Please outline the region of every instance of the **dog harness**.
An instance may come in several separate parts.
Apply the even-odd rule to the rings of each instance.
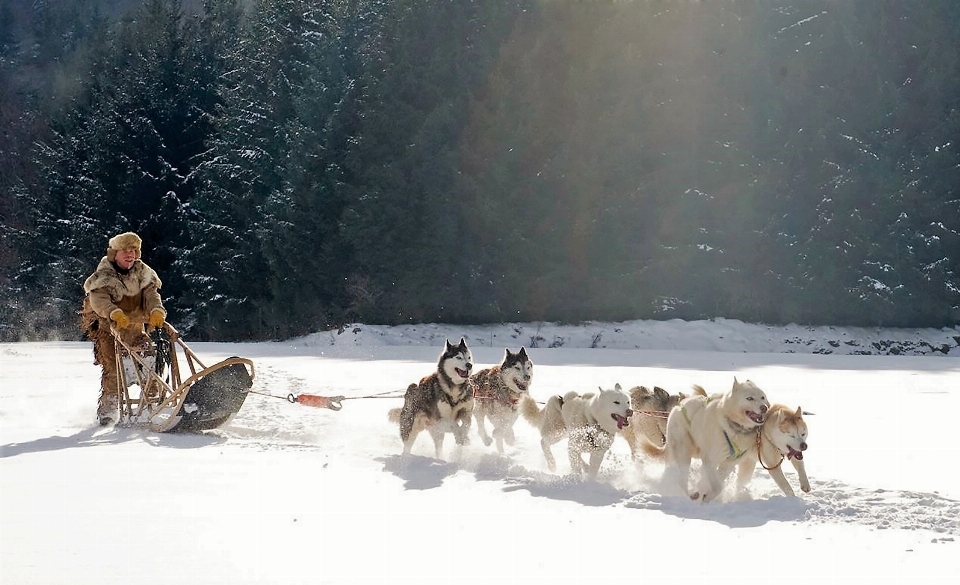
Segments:
[[[732,441],[725,429],[723,433],[729,449],[730,454],[727,459],[729,461],[734,461],[738,459],[746,453],[742,450],[732,442]]]
[[[478,386],[473,386],[473,394],[475,399],[484,400],[493,400],[514,407],[518,404],[519,398],[512,396],[509,392],[509,390],[499,388],[490,390],[486,390]]]

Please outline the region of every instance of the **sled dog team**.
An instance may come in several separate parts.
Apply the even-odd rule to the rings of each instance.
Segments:
[[[457,445],[466,445],[473,418],[476,422],[478,433],[487,447],[495,442],[498,453],[514,443],[514,424],[520,416],[540,431],[541,445],[549,470],[555,472],[556,464],[551,447],[566,437],[571,473],[595,479],[605,455],[618,434],[626,440],[635,459],[643,455],[665,462],[665,470],[693,500],[711,501],[721,492],[724,480],[736,469],[738,487],[747,487],[758,461],[768,471],[785,495],[795,495],[780,466],[788,459],[798,473],[801,489],[807,493],[811,489],[802,458],[807,446],[807,427],[800,410],[770,403],[764,391],[751,381],[733,381],[732,388],[722,393],[708,394],[701,386],[693,386],[692,395],[666,393],[662,388],[633,387],[628,393],[617,383],[614,388],[585,393],[570,392],[550,397],[542,407],[528,395],[534,367],[523,346],[516,354],[507,349],[501,364],[475,372],[472,353],[463,338],[456,345],[446,341],[435,371],[406,389],[403,406],[389,411],[388,419],[399,425],[404,454],[409,454],[418,435],[426,430],[433,439],[437,458],[441,457],[445,435],[451,432]],[[689,489],[691,462],[696,457],[701,461],[700,476],[696,489]],[[486,423],[488,419],[493,429],[488,435]]]

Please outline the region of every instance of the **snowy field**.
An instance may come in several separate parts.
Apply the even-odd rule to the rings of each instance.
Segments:
[[[230,424],[201,435],[160,435],[133,428],[102,428],[92,425],[100,376],[88,342],[0,344],[0,579],[3,585],[56,584],[147,584],[530,583],[634,582],[739,583],[759,578],[806,585],[822,577],[882,583],[953,583],[960,571],[960,491],[955,464],[960,454],[955,413],[960,407],[960,331],[766,327],[730,321],[698,322],[669,321],[571,326],[526,324],[495,327],[415,326],[393,328],[361,325],[281,343],[189,344],[209,364],[236,354],[256,362],[255,392]],[[662,464],[632,461],[624,440],[617,439],[595,482],[568,477],[564,441],[554,446],[559,474],[546,471],[536,431],[522,419],[516,423],[517,443],[500,457],[471,431],[472,445],[458,449],[448,437],[443,460],[434,459],[432,441],[423,433],[410,456],[402,457],[398,428],[387,421],[387,411],[403,399],[368,396],[402,389],[433,371],[445,337],[457,342],[463,334],[473,349],[477,370],[500,362],[504,348],[526,346],[535,364],[531,395],[539,401],[569,390],[658,385],[674,393],[698,383],[714,393],[727,390],[736,376],[759,384],[773,401],[810,411],[806,466],[813,490],[803,495],[791,466],[785,472],[800,497],[785,497],[759,465],[747,496],[728,490],[719,502],[697,504],[661,485]],[[310,408],[283,400],[289,394],[346,395],[340,412]]]

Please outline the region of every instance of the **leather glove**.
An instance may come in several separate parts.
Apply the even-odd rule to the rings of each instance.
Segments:
[[[163,311],[159,309],[153,309],[150,314],[149,319],[149,324],[155,328],[159,328],[163,326],[165,322],[165,315]]]
[[[112,311],[109,316],[112,321],[114,321],[119,329],[124,329],[130,325],[130,320],[128,316],[119,308]]]

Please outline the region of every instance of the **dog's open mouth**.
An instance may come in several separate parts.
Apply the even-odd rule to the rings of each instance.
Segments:
[[[528,388],[529,384],[528,382],[516,381],[516,385],[518,389],[522,392],[528,392]]]
[[[802,452],[795,450],[792,446],[788,446],[788,450],[787,457],[789,459],[793,459],[802,460],[803,456]]]
[[[455,370],[460,377],[465,378],[469,378],[469,371],[467,370],[462,369],[458,368],[455,368]]]
[[[751,411],[746,411],[746,416],[751,420],[758,425],[762,424],[764,420],[764,415]]]
[[[623,428],[629,425],[629,419],[617,413],[614,413],[610,416],[617,422],[618,430]]]

